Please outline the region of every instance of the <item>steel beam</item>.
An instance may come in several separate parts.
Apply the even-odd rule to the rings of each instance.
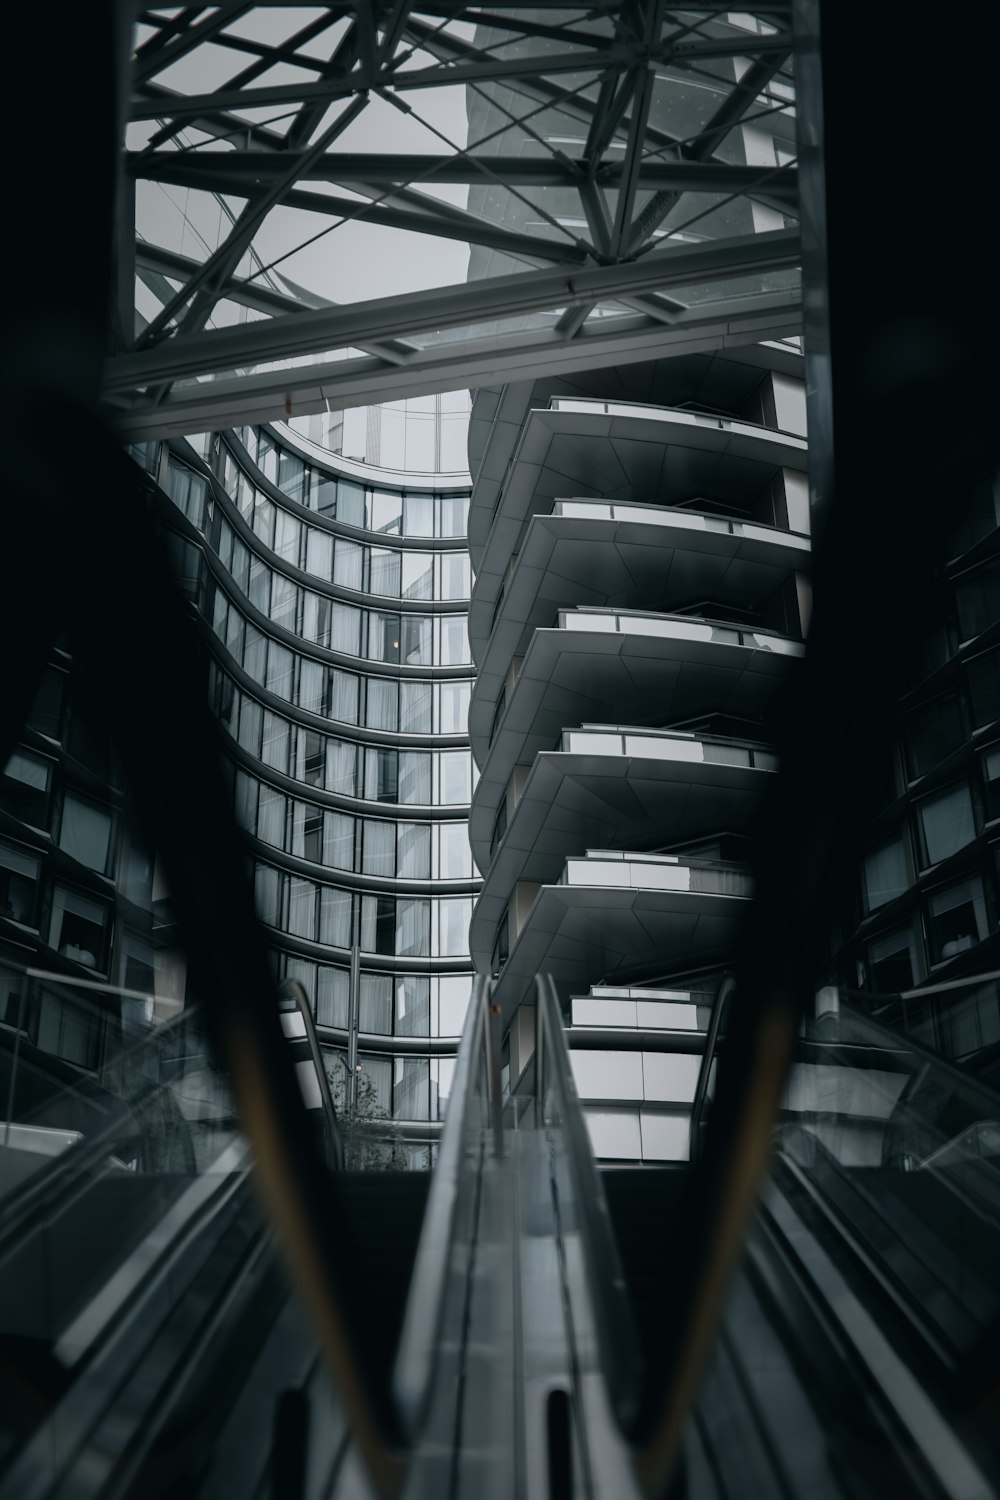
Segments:
[[[106,368],[106,391],[125,391],[163,382],[250,367],[267,361],[308,356],[374,341],[511,318],[587,302],[606,301],[633,294],[794,269],[801,259],[798,231],[787,229],[688,246],[673,246],[634,262],[578,269],[530,271],[316,311],[174,337],[146,349],[109,359]]]
[[[129,441],[162,438],[252,422],[262,422],[464,388],[535,378],[573,371],[794,336],[801,332],[801,301],[798,290],[766,296],[756,295],[685,310],[669,325],[647,317],[598,320],[584,325],[571,340],[551,325],[505,337],[436,344],[395,367],[371,358],[343,358],[328,363],[224,378],[175,388],[157,405],[107,406],[108,421]]]

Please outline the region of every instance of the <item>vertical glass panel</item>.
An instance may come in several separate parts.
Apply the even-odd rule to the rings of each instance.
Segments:
[[[302,709],[318,714],[324,712],[326,697],[326,668],[318,662],[302,657],[300,661],[299,705]]]
[[[368,727],[386,730],[396,730],[398,726],[398,707],[399,687],[394,679],[368,678],[366,697],[366,723]]]
[[[403,733],[416,734],[430,733],[432,729],[432,684],[426,681],[403,681],[400,686],[400,729]]]
[[[296,980],[303,985],[315,1015],[316,977],[316,964],[295,956],[287,956],[284,961],[284,972],[286,978]]]
[[[441,644],[440,649],[440,665],[458,665],[470,663],[471,659],[467,631],[467,617],[463,615],[446,615],[440,617]]]
[[[303,590],[303,615],[302,634],[305,639],[326,647],[330,646],[331,604],[328,598]]]
[[[465,537],[467,530],[467,520],[469,505],[469,496],[450,496],[440,495],[437,499],[439,525],[438,534],[442,537]]]
[[[372,547],[370,551],[370,582],[369,587],[372,594],[393,598],[398,598],[400,594],[400,581],[401,569],[399,551]]]
[[[361,1054],[359,1061],[361,1076],[367,1083],[371,1101],[369,1108],[372,1118],[388,1118],[391,1112],[392,1094],[392,1059]]]
[[[332,650],[357,657],[360,653],[360,638],[362,611],[356,607],[334,602],[331,611],[331,633],[330,644]]]
[[[910,884],[903,842],[898,837],[881,846],[866,857],[864,863],[865,911],[872,911],[903,894]]]
[[[454,734],[466,734],[468,726],[468,713],[471,691],[471,684],[467,682],[442,682],[439,689],[440,695],[439,721],[438,728],[441,733]]]
[[[294,632],[296,627],[296,608],[299,589],[292,581],[280,573],[273,574],[270,607],[270,617],[272,621],[290,632]]]
[[[347,814],[327,810],[325,813],[323,862],[332,868],[352,871],[354,867],[354,818]]]
[[[265,764],[279,770],[284,773],[288,771],[289,743],[289,723],[281,716],[265,709],[263,719],[263,736],[262,759]]]
[[[269,691],[286,700],[290,700],[292,695],[292,678],[294,658],[291,651],[272,640],[269,642],[267,668],[267,687]]]
[[[243,665],[246,672],[256,683],[263,685],[265,680],[265,667],[267,639],[260,630],[248,622],[246,628]]]
[[[236,778],[235,816],[240,827],[255,835],[257,827],[257,805],[258,783],[242,771],[238,771]]]
[[[307,530],[307,539],[305,565],[306,571],[317,577],[326,580],[331,579],[333,560],[333,539],[331,534],[310,526]]]
[[[391,663],[398,663],[400,659],[400,619],[398,615],[385,614],[372,610],[369,614],[368,645],[368,655],[369,659]]]
[[[443,823],[439,825],[439,858],[437,874],[444,879],[466,879],[472,877],[472,857],[468,834],[468,826],[466,822],[459,823]]]
[[[410,665],[430,665],[432,660],[432,622],[430,617],[420,616],[403,616],[401,623],[401,655],[404,662]]]
[[[323,471],[314,469],[312,473],[312,482],[310,498],[311,507],[319,514],[331,518],[336,517],[337,507],[337,482],[335,477]]]
[[[312,804],[295,801],[293,805],[292,843],[291,853],[295,856],[319,864],[322,858],[323,838],[323,812]]]
[[[409,536],[431,537],[434,532],[434,496],[427,494],[410,494],[404,497],[404,533]]]
[[[270,596],[270,584],[271,572],[268,566],[260,559],[252,557],[250,563],[248,595],[251,604],[263,614],[268,615]]]
[[[285,840],[286,802],[284,794],[266,785],[261,785],[259,803],[257,834],[259,839],[277,848],[283,848]]]
[[[261,706],[252,699],[244,695],[242,699],[239,728],[239,744],[254,757],[259,757],[260,753],[263,711]]]
[[[103,874],[107,871],[111,840],[112,822],[110,812],[71,794],[67,794],[64,800],[59,840],[59,847],[70,856],[89,868]]]
[[[338,538],[335,545],[333,581],[340,586],[358,591],[363,589],[363,577],[364,547],[360,544]]]
[[[365,527],[365,496],[363,487],[353,481],[338,479],[337,519],[346,524],[357,527]]]
[[[395,749],[385,748],[369,748],[366,753],[366,764],[364,797],[368,800],[395,803],[398,795],[398,753]]]
[[[56,886],[53,893],[49,938],[49,944],[64,956],[90,968],[103,970],[105,966],[105,953],[109,914],[105,906],[74,891]]]
[[[468,944],[472,905],[471,897],[443,898],[438,903],[438,954],[442,956],[457,956],[467,954],[469,950]]]
[[[327,742],[326,781],[327,790],[354,797],[356,793],[356,777],[357,747],[351,742],[330,738]]]
[[[399,755],[399,800],[402,804],[427,806],[431,805],[431,753],[418,751],[401,751]]]
[[[471,797],[471,765],[469,752],[463,751],[441,752],[439,757],[440,771],[440,804],[445,805],[469,804]]]
[[[400,823],[398,827],[397,845],[398,849],[396,874],[401,878],[426,879],[430,877],[430,827],[426,824]]]
[[[396,1057],[394,1061],[393,1118],[420,1121],[429,1119],[429,1060],[425,1058]]]
[[[470,597],[471,587],[471,571],[469,555],[465,552],[448,552],[441,554],[440,563],[441,575],[440,598],[447,600],[465,600]]]
[[[986,907],[982,883],[977,877],[932,895],[929,900],[930,923],[929,932],[932,962],[944,961],[970,949],[987,936],[988,930]]]
[[[412,599],[431,599],[433,595],[433,553],[406,552],[402,554],[401,575],[401,590],[403,598]]]
[[[269,549],[273,548],[276,508],[272,501],[262,491],[255,491],[253,499],[252,526],[255,534]]]
[[[391,1035],[392,1000],[392,980],[390,975],[361,972],[360,976],[359,995],[359,1031],[384,1035]]]
[[[228,611],[225,642],[227,649],[235,660],[242,664],[243,652],[244,620],[236,605],[231,605]]]
[[[297,567],[299,563],[301,523],[283,508],[278,507],[276,513],[274,550],[277,555],[291,565]]]
[[[281,883],[278,871],[268,866],[258,865],[256,870],[255,885],[255,898],[257,911],[261,921],[273,927],[279,926],[281,911]]]
[[[456,1059],[451,1057],[442,1057],[436,1060],[437,1072],[437,1109],[436,1118],[440,1120],[445,1119],[453,1081]],[[434,1093],[432,1077],[432,1105]]]
[[[248,588],[250,554],[245,544],[238,538],[234,538],[232,568],[232,574],[233,580],[238,590],[245,595]]]
[[[352,893],[334,887],[322,886],[320,890],[320,941],[329,944],[340,947],[350,947],[352,942]]]
[[[471,993],[472,975],[441,975],[439,979],[439,1001],[438,1034],[442,1036],[458,1036],[462,1033]]]
[[[269,481],[276,484],[278,463],[275,445],[269,434],[263,429],[259,429],[259,437],[257,461],[259,467]]]
[[[7,844],[0,844],[0,915],[29,927],[36,926],[38,885],[41,866],[38,860],[30,857],[26,852]]]
[[[11,754],[3,773],[3,780],[0,784],[0,806],[15,819],[38,828],[46,828],[48,820],[49,791],[51,779],[51,763],[24,750],[17,750]]]
[[[425,975],[397,976],[395,983],[395,1035],[429,1036],[430,996],[430,977]]]
[[[329,672],[329,717],[340,722],[355,724],[358,722],[359,679],[356,675],[331,668]]]
[[[396,919],[396,900],[390,896],[362,896],[361,901],[361,929],[360,946],[363,951],[388,955],[393,955]]]
[[[400,897],[396,903],[396,933],[395,952],[401,956],[428,956],[430,951],[430,902],[426,899]]]
[[[349,1011],[349,972],[341,968],[319,965],[317,975],[316,1015],[318,1024],[346,1029],[348,1025]]]
[[[364,819],[363,824],[363,845],[362,868],[364,873],[392,877],[395,873],[396,824],[383,819]]]
[[[306,469],[303,460],[282,446],[278,450],[279,459],[278,468],[278,487],[291,499],[301,504],[305,502],[305,483]]]
[[[933,864],[947,858],[975,838],[976,832],[971,795],[967,784],[962,783],[918,804],[918,808],[922,837],[922,852],[925,863]]]
[[[402,495],[395,493],[375,490],[371,496],[371,510],[370,529],[388,535],[399,535],[402,521]]]

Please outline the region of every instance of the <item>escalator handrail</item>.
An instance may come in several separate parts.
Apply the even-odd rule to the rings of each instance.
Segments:
[[[412,1436],[418,1431],[427,1406],[442,1319],[463,1173],[468,1170],[467,1143],[480,1063],[484,1070],[485,1111],[480,1139],[484,1146],[487,1132],[498,1114],[492,1075],[488,1005],[493,982],[483,974],[475,976],[470,1005],[457,1056],[446,1119],[432,1176],[392,1377],[393,1396],[405,1429]],[[480,1150],[477,1166],[481,1172],[486,1151]]]
[[[295,1002],[304,1027],[305,1038],[316,1075],[322,1108],[332,1145],[333,1159],[331,1164],[334,1170],[343,1172],[346,1163],[344,1142],[313,1018],[312,1009],[307,991],[301,982],[292,978],[285,978],[278,987],[277,994],[279,1000],[288,999]]]
[[[700,1151],[702,1119],[706,1105],[712,1065],[715,1059],[722,1020],[726,1005],[735,988],[735,977],[727,971],[720,981],[714,997],[702,1052],[691,1110],[689,1133],[691,1159],[696,1160]]]
[[[563,1134],[574,1193],[573,1207],[578,1216],[603,1370],[616,1415],[623,1430],[628,1428],[638,1407],[642,1376],[641,1349],[610,1216],[573,1075],[566,1035],[552,975],[536,975],[537,1028],[535,1085],[540,1129],[544,1125],[545,1101],[552,1094]]]

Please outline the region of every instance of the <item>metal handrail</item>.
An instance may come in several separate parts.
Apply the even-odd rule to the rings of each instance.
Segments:
[[[735,988],[735,977],[730,973],[725,973],[720,981],[714,997],[704,1043],[691,1110],[689,1135],[691,1160],[697,1160],[701,1149],[701,1134],[702,1118],[706,1105],[712,1065],[715,1059],[722,1018],[729,999]]]
[[[332,1144],[333,1160],[331,1164],[336,1171],[343,1171],[345,1167],[345,1147],[313,1018],[312,1009],[307,991],[300,981],[287,977],[278,987],[277,998],[294,1000],[303,1022],[305,1037],[317,1078],[322,1108]]]
[[[490,996],[493,981],[478,974],[473,983],[471,1002],[456,1061],[447,1116],[431,1184],[392,1377],[392,1391],[406,1430],[411,1437],[418,1431],[428,1402],[435,1353],[442,1321],[452,1245],[478,1068],[484,1067],[484,1088],[495,1153],[501,1155],[499,1100],[494,1078]],[[481,1148],[479,1166],[481,1172],[486,1154]]]
[[[630,1428],[639,1407],[642,1372],[641,1348],[608,1208],[573,1076],[562,1017],[552,976],[536,975],[536,1008],[535,1084],[537,1128],[546,1126],[546,1101],[551,1090],[561,1125],[574,1192],[574,1207],[584,1231],[581,1235],[603,1368],[616,1415],[623,1430]]]

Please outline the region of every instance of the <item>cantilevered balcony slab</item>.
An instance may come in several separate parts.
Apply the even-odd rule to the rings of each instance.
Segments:
[[[736,866],[674,860],[667,857],[600,853],[567,861],[560,883],[542,886],[510,946],[509,955],[499,975],[493,998],[501,1007],[505,1024],[522,1002],[532,997],[535,974],[549,971],[564,995],[598,982],[613,984],[673,969],[693,968],[718,960],[730,950],[752,894],[752,880],[747,870]]]
[[[478,968],[488,967],[497,926],[519,881],[549,884],[557,880],[567,859],[595,846],[617,851],[667,845],[745,827],[777,765],[772,752],[750,743],[660,732],[592,726],[562,734],[560,749],[537,755],[498,849],[490,862],[491,823],[477,800],[470,821],[470,836],[477,865],[486,873],[470,927],[471,952]]]
[[[479,485],[474,487],[469,520],[470,550],[479,588],[483,587],[490,607],[531,514],[549,512],[555,499],[569,496],[592,497],[620,503],[670,503],[703,494],[730,504],[747,504],[781,467],[806,470],[806,439],[747,422],[657,406],[559,398],[548,409],[527,411],[497,498],[490,502],[489,524],[481,545],[473,543],[473,521],[477,537],[487,523]]]
[[[742,410],[761,380],[761,371],[770,370],[801,381],[803,365],[800,349],[787,343],[772,342],[734,347],[718,347],[698,352],[593,369],[573,370],[498,387],[479,387],[473,400],[469,426],[469,467],[478,492],[474,497],[469,533],[474,559],[485,542],[496,499],[510,463],[521,428],[529,410],[548,407],[553,397],[591,399],[675,407],[693,404],[707,410],[734,413]]]
[[[750,720],[757,718],[804,647],[775,633],[708,624],[697,619],[613,611],[581,610],[562,612],[557,628],[535,631],[490,744],[480,736],[472,736],[473,753],[482,772],[474,801],[478,827],[492,826],[515,765],[530,766],[538,752],[555,749],[564,729],[589,723],[670,725],[712,712]]]
[[[470,719],[470,732],[488,731],[497,697],[513,657],[524,653],[533,628],[553,625],[561,608],[592,606],[673,612],[709,598],[716,605],[750,610],[769,598],[791,572],[808,570],[811,558],[810,538],[784,529],[685,510],[593,500],[559,500],[550,515],[534,516],[529,522],[517,561],[507,580],[498,608],[486,604],[491,591],[479,577],[469,616],[469,630],[479,668],[474,712],[480,722]]]

